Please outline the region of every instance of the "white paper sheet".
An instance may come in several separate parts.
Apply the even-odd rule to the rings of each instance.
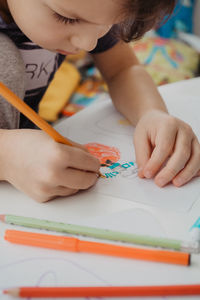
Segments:
[[[173,187],[162,189],[157,188],[151,180],[140,180],[135,177],[129,179],[117,176],[106,181],[100,179],[98,184],[93,190],[65,199],[60,199],[42,205],[35,202],[6,183],[1,183],[0,198],[1,213],[10,213],[79,224],[101,227],[130,232],[158,236],[178,238],[182,228],[186,232],[181,235],[187,237],[186,231],[196,219],[199,213],[199,179],[196,180],[184,187],[184,192]],[[117,258],[84,254],[79,254],[57,251],[14,245],[4,241],[3,237],[5,229],[23,229],[0,223],[0,290],[15,286],[35,286],[86,285],[151,285],[184,284],[199,284],[200,274],[200,255],[193,255],[191,267],[187,267]],[[128,162],[134,162],[134,151],[132,143],[133,128],[123,122],[122,118],[107,101],[85,111],[66,121],[60,123],[57,127],[61,133],[81,143],[96,142],[118,147],[121,152],[121,163]],[[199,98],[192,95],[194,88],[190,92],[190,104],[188,104],[188,95],[182,96],[175,92],[176,87],[182,89],[187,83],[182,86],[178,84],[166,89],[166,97],[169,110],[175,115],[190,123],[200,138]],[[0,294],[0,299],[9,300],[14,299]],[[200,297],[184,297],[185,300],[198,299]],[[170,299],[167,297],[161,298],[150,298],[155,300]],[[181,299],[180,297],[175,298],[169,297],[174,300]],[[174,232],[172,237],[168,234]],[[142,298],[133,298],[137,300]]]
[[[62,122],[55,127],[64,135],[77,142],[85,144],[94,142],[108,146],[117,148],[120,152],[121,156],[118,162],[123,165],[126,163],[126,168],[116,168],[112,170],[106,166],[101,169],[102,174],[106,174],[106,179],[100,178],[96,186],[92,189],[90,193],[108,195],[161,208],[178,212],[185,212],[189,211],[200,196],[200,190],[199,186],[200,182],[199,178],[194,179],[186,185],[179,188],[175,187],[171,184],[163,188],[159,188],[154,184],[153,180],[141,179],[137,178],[137,167],[135,163],[135,156],[132,138],[134,130],[133,127],[126,123],[122,116],[117,112],[110,101],[106,101],[97,105],[93,106],[86,111],[80,113],[67,121]],[[187,97],[182,96],[181,101],[171,102],[167,102],[169,110],[176,116],[190,124],[199,138],[200,136],[199,97],[191,97],[189,102]],[[127,163],[135,164],[133,166],[127,167]]]

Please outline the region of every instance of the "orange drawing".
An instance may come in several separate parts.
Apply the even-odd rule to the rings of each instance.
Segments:
[[[110,165],[111,165],[116,162],[120,159],[120,152],[116,147],[112,147],[97,143],[89,143],[84,146],[89,150],[90,153],[100,160],[101,164],[105,166]]]

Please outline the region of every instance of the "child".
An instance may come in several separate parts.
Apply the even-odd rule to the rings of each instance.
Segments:
[[[39,102],[60,63],[67,54],[74,54],[82,50],[91,52],[98,67],[106,80],[114,105],[136,128],[134,138],[136,157],[140,177],[151,178],[155,177],[155,183],[161,187],[170,182],[177,186],[181,186],[196,176],[200,175],[200,145],[195,135],[190,127],[179,119],[169,115],[163,101],[151,79],[139,63],[129,45],[124,42],[141,37],[145,32],[154,26],[167,14],[171,13],[175,4],[175,0],[41,0],[0,0],[0,71],[0,80],[6,84],[36,110]],[[86,189],[95,184],[100,165],[98,160],[92,156],[81,147],[77,148],[56,143],[43,132],[39,130],[34,130],[33,126],[26,118],[22,117],[1,98],[0,107],[1,112],[0,149],[0,180],[6,180],[37,201],[43,202],[59,196],[65,196],[73,194],[79,190]],[[121,31],[121,40],[118,36]]]

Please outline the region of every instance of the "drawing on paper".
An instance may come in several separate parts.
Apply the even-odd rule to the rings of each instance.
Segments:
[[[97,143],[89,143],[85,145],[91,154],[100,160],[102,166],[106,166],[114,163],[118,161],[120,158],[121,157],[120,152],[116,147],[112,147]]]
[[[112,178],[117,176],[128,177],[132,177],[137,175],[137,168],[136,163],[131,161],[132,162],[119,163],[120,157],[121,157],[120,152],[120,150],[116,147],[112,147],[110,146],[97,143],[89,143],[85,145],[87,149],[88,149],[90,153],[100,160],[102,169],[101,171],[105,178]]]
[[[110,170],[106,172],[103,172],[103,175],[107,178],[112,178],[118,176],[120,176],[124,178],[132,178],[136,176],[137,176],[138,169],[136,163],[131,161],[132,162],[128,162],[120,164],[119,162],[113,164],[107,167],[110,169]]]

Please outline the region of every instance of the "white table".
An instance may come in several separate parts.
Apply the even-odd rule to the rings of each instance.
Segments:
[[[85,254],[76,256],[72,253],[62,253],[54,251],[10,245],[3,240],[3,235],[6,228],[15,228],[4,224],[0,224],[0,288],[4,288],[11,285],[34,284],[56,284],[61,285],[66,283],[84,285],[94,284],[99,285],[107,284],[134,285],[185,284],[200,283],[200,255],[194,255],[192,258],[192,264],[189,268],[171,265],[157,264],[147,262],[133,261],[103,257],[98,258]],[[98,225],[104,222],[110,223],[114,228],[117,221],[122,217],[124,230],[132,225],[137,226],[137,222],[142,226],[148,228],[148,220],[156,218],[156,223],[151,225],[156,227],[158,223],[162,224],[162,230],[169,236],[177,236],[177,234],[184,238],[184,232],[188,231],[189,226],[200,216],[200,199],[196,201],[192,209],[187,213],[181,213],[177,214],[172,211],[165,211],[159,208],[151,207],[147,209],[146,205],[132,202],[126,200],[98,194],[94,196],[86,192],[64,199],[60,199],[43,204],[38,204],[28,197],[15,189],[7,183],[0,183],[0,212],[3,213],[21,215],[28,215],[34,217],[59,221]],[[160,87],[160,91],[165,100],[173,98],[173,101],[182,101],[183,96],[188,98],[188,115],[193,114],[193,108],[189,105],[190,99],[199,97],[199,113],[200,111],[200,78],[199,78]],[[55,127],[60,129],[65,127],[65,119]],[[1,299],[9,299],[3,295]],[[145,220],[147,210],[149,215]],[[70,274],[66,271],[70,269]],[[190,297],[183,299],[192,299]]]

